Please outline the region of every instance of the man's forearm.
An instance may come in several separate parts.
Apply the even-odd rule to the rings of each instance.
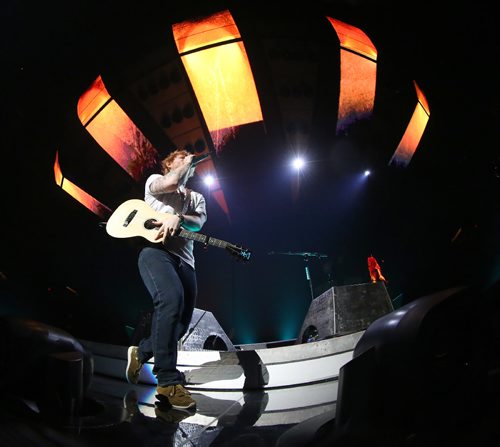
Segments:
[[[150,188],[151,193],[155,194],[164,193],[168,193],[176,191],[178,187],[186,182],[189,169],[184,169],[180,168],[182,169],[173,170],[156,179],[151,183]]]
[[[184,215],[184,221],[182,225],[182,227],[190,231],[199,231],[202,227],[206,220],[206,215],[190,214],[188,215]]]

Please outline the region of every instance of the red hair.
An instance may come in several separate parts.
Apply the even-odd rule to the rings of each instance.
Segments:
[[[162,160],[161,165],[163,169],[163,173],[165,174],[169,172],[170,168],[168,167],[173,161],[177,156],[182,155],[185,157],[191,154],[190,153],[190,152],[184,149],[176,149],[167,156],[166,158]]]

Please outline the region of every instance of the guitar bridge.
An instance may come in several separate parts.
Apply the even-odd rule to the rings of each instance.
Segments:
[[[123,224],[124,228],[125,226],[126,228],[133,219],[137,213],[137,210],[133,210],[127,217]]]

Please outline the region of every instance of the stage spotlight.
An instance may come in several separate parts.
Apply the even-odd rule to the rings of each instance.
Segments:
[[[208,174],[210,175],[205,176],[203,180],[204,184],[209,187],[213,185],[215,181],[215,179],[212,175]]]
[[[367,177],[371,174],[371,171],[369,170],[365,170],[364,172],[364,176]]]
[[[305,164],[304,160],[300,157],[296,157],[292,162],[292,166],[295,170],[300,171],[303,167]]]

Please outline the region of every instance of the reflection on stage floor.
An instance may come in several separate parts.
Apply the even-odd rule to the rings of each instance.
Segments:
[[[337,380],[291,388],[247,391],[191,391],[197,405],[196,412],[185,412],[163,407],[155,397],[155,385],[131,385],[123,380],[101,376],[95,376],[85,398],[84,407],[77,418],[59,416],[51,421],[42,415],[34,402],[6,396],[0,412],[4,426],[0,445],[33,446],[70,446],[81,447],[118,445],[123,446],[284,446],[303,446],[313,438],[320,427],[326,427],[334,422],[337,391]]]

